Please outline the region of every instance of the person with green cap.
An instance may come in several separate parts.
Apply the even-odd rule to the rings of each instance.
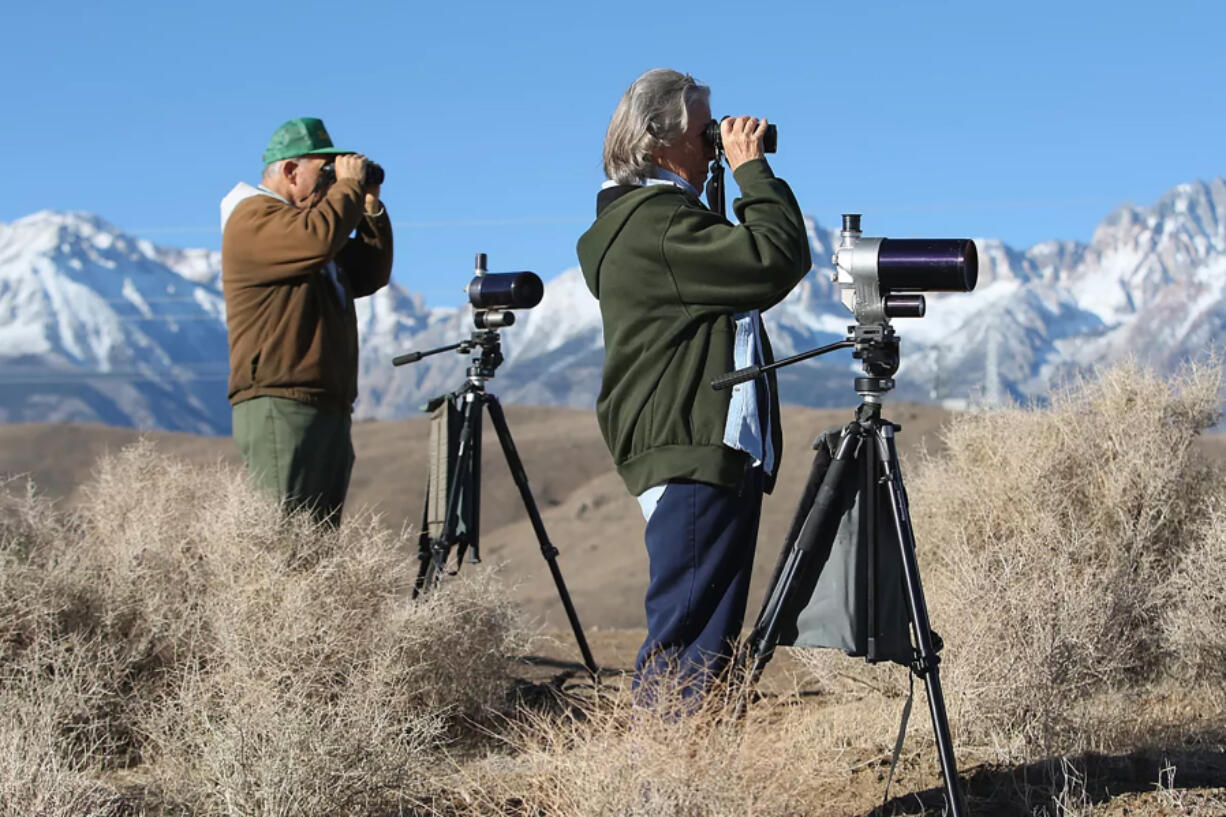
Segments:
[[[254,483],[283,500],[290,511],[305,507],[321,522],[339,525],[354,460],[350,429],[352,407],[357,395],[358,345],[355,298],[371,295],[389,283],[392,264],[392,229],[377,185],[365,185],[367,160],[363,155],[335,147],[321,119],[298,117],[277,128],[263,154],[264,174],[258,188],[241,182],[222,200],[222,280],[230,347],[229,399],[233,407],[233,434]]]

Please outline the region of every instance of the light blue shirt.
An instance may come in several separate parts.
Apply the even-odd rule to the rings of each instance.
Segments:
[[[697,197],[701,197],[701,194],[690,182],[680,175],[668,170],[657,166],[652,166],[653,177],[645,180],[645,184],[650,184],[671,183],[678,187],[691,193]]]
[[[762,377],[733,386],[723,443],[731,448],[745,452],[753,458],[753,465],[762,467],[765,474],[773,474],[775,466],[775,455],[771,435],[769,410],[762,411],[760,407],[769,407],[772,398],[767,379]],[[736,327],[734,343],[734,369],[741,369],[753,365],[765,364],[762,348],[762,331],[760,311],[754,310],[734,316]]]
[[[649,171],[652,175],[640,181],[639,186],[645,186],[663,184],[671,184],[692,194],[697,197],[701,198],[702,193],[680,175],[666,169],[652,165]],[[606,180],[602,185],[602,189],[620,186],[618,182],[611,180]]]

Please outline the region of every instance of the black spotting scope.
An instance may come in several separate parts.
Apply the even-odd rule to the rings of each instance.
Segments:
[[[477,274],[468,284],[467,291],[470,302],[475,309],[525,309],[535,307],[543,298],[543,282],[535,273],[528,271],[517,272]]]

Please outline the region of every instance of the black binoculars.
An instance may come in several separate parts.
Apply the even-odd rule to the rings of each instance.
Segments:
[[[363,186],[367,187],[381,185],[385,177],[384,169],[379,164],[368,160],[366,165]],[[327,162],[321,169],[321,180],[326,184],[334,183],[336,179],[334,162]]]
[[[719,121],[712,119],[707,125],[704,131],[704,140],[710,149],[723,152],[723,147]],[[773,124],[768,124],[763,139],[763,150],[767,153],[775,153],[777,149],[777,127]]]

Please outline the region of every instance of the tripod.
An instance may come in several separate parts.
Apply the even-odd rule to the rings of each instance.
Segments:
[[[898,339],[889,323],[853,326],[848,339],[762,367],[751,367],[719,378],[711,385],[721,389],[754,377],[769,368],[776,368],[842,348],[853,348],[867,376],[855,379],[855,388],[862,400],[853,420],[842,431],[832,453],[820,450],[761,610],[749,636],[736,656],[752,689],[780,643],[795,643],[798,616],[806,605],[831,557],[833,543],[859,481],[859,531],[867,545],[865,554],[863,614],[849,643],[840,645],[871,662],[891,660],[908,666],[913,676],[924,680],[950,816],[961,817],[967,813],[961,793],[939,672],[941,642],[931,629],[915,553],[915,541],[894,438],[898,427],[881,416],[884,395],[893,388],[899,361]],[[892,620],[886,607],[891,581],[882,581],[891,543],[896,547],[895,561],[905,598],[905,618],[910,624],[910,638],[901,640],[890,624],[901,624],[903,610]],[[885,531],[878,526],[879,513],[888,505]],[[901,748],[901,733],[894,757]]]
[[[445,513],[439,534],[433,537],[425,518],[430,508],[430,495],[440,487],[429,483],[436,478],[432,470],[427,486],[427,499],[419,542],[419,570],[413,597],[437,586],[446,568],[452,549],[456,550],[456,571],[466,552],[471,551],[471,562],[479,562],[479,534],[482,436],[482,409],[487,410],[493,423],[507,464],[529,517],[543,557],[547,563],[583,658],[584,666],[595,680],[598,670],[557,562],[558,550],[549,540],[514,443],[500,401],[484,385],[503,361],[498,328],[476,329],[468,340],[423,352],[413,352],[393,358],[393,365],[404,365],[438,353],[454,350],[471,355],[465,383],[461,388],[432,402],[450,411],[459,404],[459,434],[446,433],[438,446],[446,449],[446,462],[452,470],[442,478],[442,494],[445,498]]]

